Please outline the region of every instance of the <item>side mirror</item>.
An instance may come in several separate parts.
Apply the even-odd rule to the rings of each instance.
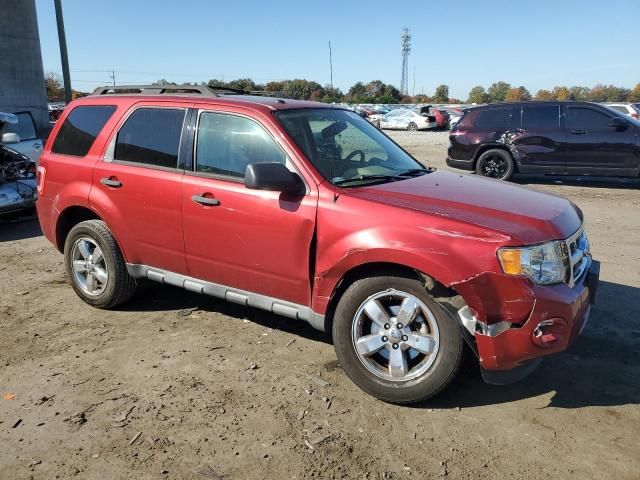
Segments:
[[[20,143],[20,138],[18,134],[14,133],[4,133],[0,139],[0,143],[9,144],[13,144]]]
[[[275,162],[270,162],[266,163],[253,163],[248,165],[245,172],[245,186],[250,189],[277,191],[285,193],[293,193],[302,194],[304,191],[304,184],[299,175],[288,170],[285,165]]]
[[[620,117],[614,117],[610,120],[609,127],[613,128],[618,131],[627,129],[629,127],[629,123],[624,119]]]

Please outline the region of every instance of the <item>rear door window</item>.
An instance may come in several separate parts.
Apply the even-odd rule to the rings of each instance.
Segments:
[[[244,178],[247,165],[254,163],[276,162],[286,164],[286,156],[263,127],[254,121],[241,116],[214,112],[202,112],[199,119],[196,144],[196,171],[200,173],[225,176],[240,179]]]
[[[512,127],[516,128],[519,127],[519,121],[517,113],[519,113],[519,108],[506,107],[504,108],[499,108],[483,110],[479,113],[476,123],[476,128],[504,129]]]
[[[152,108],[138,108],[132,113],[118,132],[115,145],[114,161],[119,161],[146,165],[150,166],[175,169],[178,165],[178,155],[183,124],[186,113],[186,109]]]
[[[523,107],[523,118],[522,120],[524,129],[555,129],[560,127],[560,107],[557,105],[544,105],[542,106],[527,106]]]
[[[6,123],[2,133],[14,133],[18,135],[21,141],[35,140],[37,138],[37,134],[34,122],[30,112],[19,112],[14,114],[18,120],[17,124]]]
[[[97,136],[116,109],[116,106],[100,105],[87,106],[79,106],[73,109],[66,118],[55,139],[52,148],[52,153],[84,157],[91,147]]]
[[[570,107],[567,109],[566,126],[567,130],[606,130],[609,128],[610,118],[609,116],[594,109],[586,107]]]

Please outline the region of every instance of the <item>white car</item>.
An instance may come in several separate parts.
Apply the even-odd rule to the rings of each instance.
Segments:
[[[428,115],[422,115],[407,109],[396,109],[384,115],[379,121],[379,128],[384,129],[400,129],[412,131],[420,130],[433,129],[438,127],[435,117]]]
[[[604,105],[621,112],[624,114],[632,117],[638,119],[640,115],[640,108],[634,104],[624,103],[608,103]]]
[[[0,143],[4,144],[16,151],[30,158],[33,162],[38,163],[43,147],[43,142],[38,136],[34,120],[30,112],[26,111],[13,114],[10,113],[0,112]]]

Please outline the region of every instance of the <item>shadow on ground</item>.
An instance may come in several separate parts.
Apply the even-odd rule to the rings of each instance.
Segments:
[[[610,177],[586,176],[537,175],[521,174],[517,174],[510,180],[514,183],[522,185],[562,185],[599,188],[622,189],[640,189],[640,178]]]
[[[601,281],[598,296],[598,303],[593,307],[590,322],[581,336],[567,352],[545,359],[535,372],[519,383],[505,386],[494,386],[483,383],[477,361],[471,352],[467,357],[461,373],[451,386],[436,398],[416,407],[421,408],[442,408],[469,407],[507,403],[526,398],[552,394],[547,407],[576,408],[595,406],[614,406],[640,403],[640,380],[637,375],[640,364],[640,329],[632,327],[629,319],[637,318],[640,313],[640,288]],[[316,331],[304,322],[292,320],[265,312],[167,286],[148,283],[143,285],[136,297],[120,309],[128,311],[161,311],[182,310],[186,313],[191,309],[220,313],[239,321],[246,319],[269,328],[277,329],[315,341],[331,344],[327,334]],[[329,371],[339,368],[337,362],[330,362],[323,367]]]
[[[0,220],[0,242],[6,242],[20,240],[37,237],[43,235],[38,222],[37,217],[32,216],[10,221],[6,221]]]

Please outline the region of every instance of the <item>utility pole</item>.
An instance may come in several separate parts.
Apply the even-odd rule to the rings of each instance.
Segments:
[[[401,86],[400,90],[403,95],[408,95],[408,57],[410,52],[411,46],[411,36],[408,28],[403,28],[401,37],[402,43],[401,42],[402,60],[402,67]]]
[[[413,83],[412,96],[415,96],[415,67],[414,65],[413,74]]]
[[[116,80],[115,71],[113,68],[112,73],[110,77],[112,78],[114,88],[116,85]]]
[[[61,0],[54,0],[55,9],[59,42],[61,58],[61,62],[65,94],[65,102],[69,104],[72,100],[72,93],[70,77],[68,57],[64,24]]]
[[[332,93],[333,96],[333,89],[334,91],[333,84],[333,78],[332,59],[332,54],[331,43],[329,40],[329,53],[330,73],[330,82]]]

